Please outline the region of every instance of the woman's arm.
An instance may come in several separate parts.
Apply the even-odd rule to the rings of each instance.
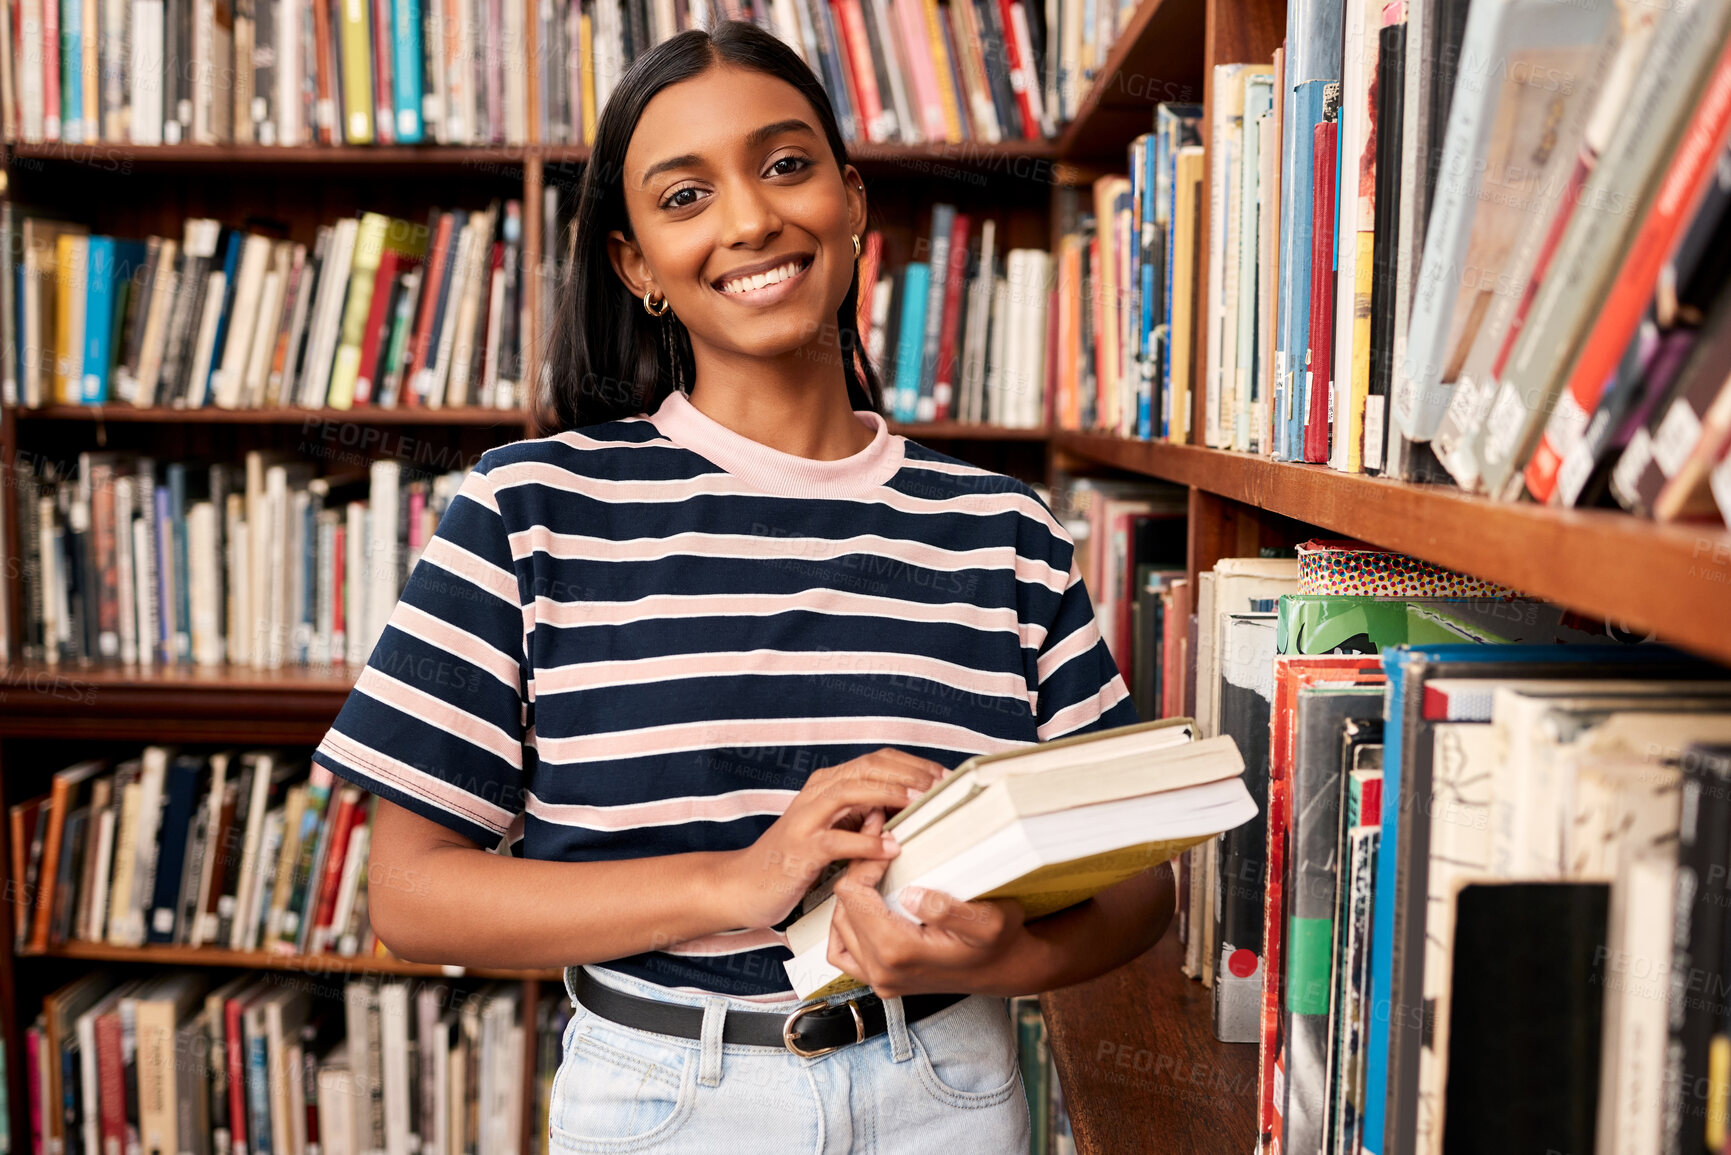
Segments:
[[[902,896],[924,923],[915,923],[889,910],[875,887],[885,864],[862,861],[853,865],[837,888],[838,906],[832,925],[830,962],[887,996],[919,993],[966,992],[1008,996],[1036,993],[1088,980],[1127,963],[1153,946],[1166,932],[1175,908],[1175,890],[1169,863],[1146,871],[1097,894],[1093,899],[1032,922],[1023,922],[1020,905],[1009,899],[962,903],[934,891]]]
[[[827,864],[838,859],[887,860],[900,851],[891,839],[858,830],[864,814],[900,808],[942,776],[943,766],[888,749],[815,772],[783,813],[752,846],[737,851],[705,852],[611,861],[555,862],[496,855],[444,827],[381,798],[377,805],[368,880],[369,916],[380,941],[404,959],[472,967],[543,968],[607,961],[731,930],[772,926],[788,913]]]

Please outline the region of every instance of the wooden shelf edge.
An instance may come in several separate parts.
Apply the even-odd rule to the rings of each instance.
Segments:
[[[1335,471],[1324,465],[1278,462],[1255,455],[1161,442],[1141,442],[1102,434],[1061,431],[1053,433],[1053,446],[1063,454],[1188,486],[1488,580],[1633,630],[1655,633],[1662,639],[1720,661],[1731,661],[1731,533],[1720,526],[1658,523],[1612,510],[1566,510],[1522,502],[1499,502],[1439,485],[1422,485]]]
[[[17,958],[46,958],[294,972],[311,976],[356,977],[371,975],[395,975],[457,978],[467,977],[529,981],[562,981],[562,971],[555,969],[514,970],[494,968],[451,968],[390,958],[331,955],[307,955],[254,951],[237,951],[204,947],[150,945],[135,948],[102,943],[70,942],[41,951],[18,951]]]
[[[7,415],[24,422],[86,422],[160,424],[253,424],[257,425],[330,424],[497,427],[526,425],[527,412],[517,409],[493,409],[475,406],[447,408],[381,408],[364,405],[348,409],[285,407],[248,409],[141,407],[118,405],[57,405],[38,407],[6,406]]]

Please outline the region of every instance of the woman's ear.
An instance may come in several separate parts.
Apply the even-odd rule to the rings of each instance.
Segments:
[[[621,280],[634,296],[641,297],[646,289],[652,284],[653,278],[639,248],[635,242],[625,237],[622,231],[616,229],[609,232],[607,242],[610,263]]]
[[[851,164],[843,166],[843,181],[849,205],[849,223],[850,231],[863,236],[867,229],[867,202],[862,178],[856,168]]]

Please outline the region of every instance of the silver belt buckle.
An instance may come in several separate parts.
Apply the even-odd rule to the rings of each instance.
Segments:
[[[795,1042],[794,1029],[802,1017],[816,1011],[827,1009],[834,1004],[815,1003],[792,1011],[783,1022],[782,1035],[784,1045],[788,1051],[801,1058],[816,1058],[842,1049],[839,1045],[807,1051],[800,1048]],[[849,999],[846,1004],[852,1014],[856,1030],[855,1043],[863,1042],[866,1036],[863,1018],[855,1000]]]

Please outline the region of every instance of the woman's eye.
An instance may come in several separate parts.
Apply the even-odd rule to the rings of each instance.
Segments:
[[[700,190],[694,187],[686,187],[675,190],[662,203],[662,208],[678,208],[689,207],[695,203],[695,199]],[[689,199],[680,199],[687,194],[691,194]]]
[[[777,175],[790,175],[807,167],[811,162],[803,157],[790,155],[779,159],[772,163],[771,171]],[[791,168],[782,168],[783,165],[791,165]]]

